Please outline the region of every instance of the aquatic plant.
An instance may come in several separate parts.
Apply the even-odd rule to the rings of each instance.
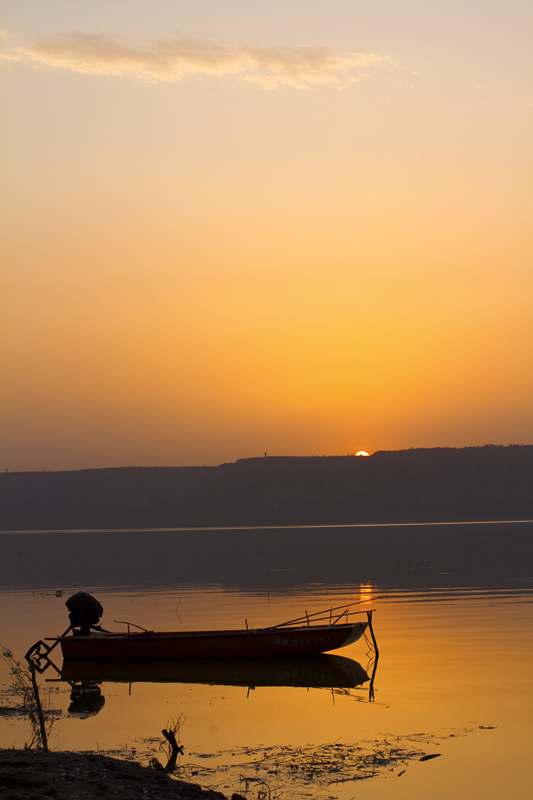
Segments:
[[[15,710],[27,717],[30,723],[32,738],[25,748],[30,749],[34,747],[46,751],[48,750],[48,736],[54,721],[52,710],[43,706],[41,702],[35,669],[31,663],[25,665],[15,659],[11,650],[0,645],[2,659],[7,664],[11,681],[9,688],[9,694],[18,700]]]

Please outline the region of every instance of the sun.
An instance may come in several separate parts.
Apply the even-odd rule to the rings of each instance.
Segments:
[[[354,455],[359,456],[363,456],[368,457],[369,455],[369,453],[363,450],[360,450]]]

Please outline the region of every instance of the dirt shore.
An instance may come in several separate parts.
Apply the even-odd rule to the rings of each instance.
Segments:
[[[115,800],[119,798],[123,800],[227,800],[221,793],[202,790],[199,786],[174,779],[164,772],[106,756],[89,753],[26,751],[6,749],[0,751],[0,796],[5,800],[96,800]],[[233,795],[232,800],[238,800],[239,795]]]

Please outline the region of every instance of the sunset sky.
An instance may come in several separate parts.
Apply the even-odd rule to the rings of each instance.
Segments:
[[[118,466],[215,464],[256,455],[330,455],[419,447],[533,443],[533,68],[533,3],[515,0],[169,0],[2,0],[1,259],[1,469],[30,470]]]

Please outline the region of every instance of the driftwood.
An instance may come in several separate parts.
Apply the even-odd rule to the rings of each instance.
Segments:
[[[170,747],[169,757],[166,765],[164,767],[157,758],[153,757],[150,762],[150,766],[154,769],[163,770],[167,772],[173,772],[177,767],[177,761],[178,755],[183,754],[183,745],[178,745],[176,738],[176,733],[182,726],[185,718],[181,715],[177,722],[173,721],[173,726],[170,730],[164,729],[162,730],[162,734],[169,743]]]
[[[177,744],[175,733],[173,730],[162,729],[162,733],[169,743],[171,747],[171,753],[167,764],[164,768],[166,772],[171,772],[175,770],[177,765],[177,758],[179,754],[183,754],[183,746]]]

